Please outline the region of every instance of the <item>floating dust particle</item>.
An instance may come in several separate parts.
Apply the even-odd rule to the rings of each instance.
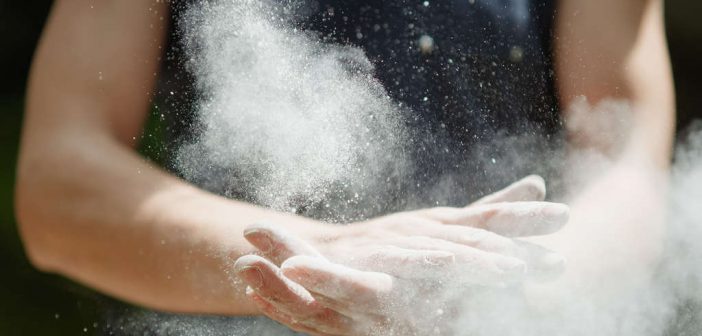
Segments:
[[[422,54],[424,55],[428,55],[432,54],[435,48],[435,43],[434,38],[430,36],[425,34],[420,37],[418,41],[419,48]]]

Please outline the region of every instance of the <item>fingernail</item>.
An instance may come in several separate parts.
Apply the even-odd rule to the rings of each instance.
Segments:
[[[567,221],[569,214],[570,209],[567,205],[563,204],[554,203],[544,209],[544,213],[549,216],[555,218],[565,221]]]
[[[273,249],[273,245],[271,240],[268,235],[260,231],[256,230],[251,230],[247,232],[246,231],[245,236],[255,235],[256,246],[261,252],[266,253],[270,253]]]
[[[568,222],[569,218],[570,209],[567,205],[561,204],[553,204],[543,209],[543,213],[548,223],[551,227],[554,232],[562,227]]]
[[[546,195],[546,190],[545,183],[544,179],[540,176],[536,175],[532,175],[526,178],[529,184],[529,190],[530,196],[538,200],[543,200]]]
[[[243,268],[238,271],[238,275],[246,282],[252,287],[256,289],[263,287],[263,275],[261,271],[256,267],[248,266]]]

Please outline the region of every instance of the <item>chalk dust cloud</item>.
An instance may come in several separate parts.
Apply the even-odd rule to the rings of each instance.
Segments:
[[[186,46],[192,58],[190,65],[197,78],[197,88],[204,93],[198,107],[199,134],[196,141],[183,147],[178,158],[179,167],[185,176],[212,189],[220,190],[281,211],[304,213],[307,208],[323,213],[319,208],[358,208],[387,196],[402,175],[411,169],[405,149],[413,139],[405,128],[399,106],[389,98],[385,90],[372,76],[373,66],[359,48],[323,43],[310,35],[291,28],[291,20],[306,9],[301,4],[273,5],[266,1],[243,0],[197,6],[188,12],[185,29]],[[325,220],[340,220],[329,215]]]
[[[197,106],[197,133],[195,139],[181,147],[176,162],[181,174],[206,188],[282,211],[317,215],[318,219],[345,222],[363,219],[379,210],[373,208],[382,199],[393,196],[413,168],[408,152],[421,134],[407,129],[402,106],[393,100],[373,76],[373,65],[359,48],[322,42],[314,36],[294,28],[293,22],[312,10],[306,2],[239,1],[201,2],[187,12],[182,33],[200,96]],[[701,333],[699,310],[693,309],[702,299],[702,128],[692,129],[677,151],[676,162],[670,181],[668,224],[668,239],[664,257],[654,279],[614,276],[601,284],[584,284],[588,291],[561,290],[550,305],[559,309],[536,312],[517,290],[456,290],[452,298],[435,298],[460,302],[443,332],[458,335],[596,335],[629,336],[696,335]],[[256,328],[216,319],[184,319],[149,315],[133,317],[127,325],[160,325],[164,334],[215,335],[276,334],[281,331],[262,323]],[[597,107],[596,114],[615,113],[615,129],[626,125],[628,104],[617,102]],[[605,157],[591,157],[583,153],[580,174],[586,175],[607,162]],[[582,119],[594,115],[585,113],[572,120],[572,128],[591,124]],[[614,124],[606,122],[597,125],[606,131]],[[552,181],[558,185],[568,185],[563,181]],[[589,110],[589,106],[581,104],[580,109]]]

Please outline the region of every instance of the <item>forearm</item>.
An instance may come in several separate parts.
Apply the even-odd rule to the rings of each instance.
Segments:
[[[571,292],[584,291],[580,297],[586,297],[608,286],[627,286],[629,280],[638,279],[645,281],[650,279],[661,256],[665,233],[666,179],[673,139],[675,112],[672,78],[666,45],[661,0],[607,2],[603,0],[592,1],[562,0],[559,4],[555,43],[559,93],[564,107],[564,120],[568,130],[569,145],[573,159],[565,174],[568,186],[579,185],[570,191],[571,220],[561,233],[538,240],[566,256],[568,263],[566,275],[556,284]],[[589,104],[577,105],[577,97],[584,97]],[[593,158],[600,161],[593,164]]]
[[[568,202],[571,207],[571,219],[562,231],[550,236],[539,237],[531,241],[563,254],[566,260],[565,272],[554,281],[543,283],[528,282],[525,288],[525,297],[530,307],[543,316],[564,321],[574,321],[583,318],[601,321],[626,312],[640,303],[639,299],[650,293],[654,286],[656,272],[663,257],[666,228],[665,218],[667,181],[665,173],[649,159],[630,153],[614,161],[602,162],[589,169],[590,174],[573,193]],[[587,164],[581,160],[577,160],[580,165]]]
[[[568,260],[567,271],[561,282],[574,288],[584,284],[601,286],[605,283],[614,283],[627,277],[650,277],[661,257],[666,226],[665,220],[667,180],[665,172],[652,162],[631,153],[613,162],[600,162],[593,170],[582,186],[575,191],[569,201],[571,208],[571,220],[563,230],[551,236],[537,238],[536,241],[563,254]]]
[[[245,226],[262,219],[276,220],[279,225],[290,225],[292,230],[302,236],[319,231],[312,222],[293,216],[286,216],[245,204],[226,200],[204,192],[150,165],[139,157],[132,148],[149,107],[166,32],[167,2],[152,0],[112,0],[92,3],[77,1],[55,1],[34,59],[30,76],[18,174],[16,205],[21,233],[30,259],[42,269],[57,272],[105,292],[138,304],[170,311],[235,314],[252,313],[252,308],[243,297],[243,288],[231,279],[227,273],[233,259],[252,250],[241,236]]]
[[[92,134],[65,132],[49,138],[24,142],[17,186],[17,206],[21,232],[31,259],[44,270],[56,272],[123,299],[149,307],[171,311],[230,314],[245,314],[255,312],[243,295],[244,289],[229,273],[233,260],[243,254],[251,252],[252,248],[242,237],[243,227],[264,219],[274,221],[303,236],[323,234],[321,225],[299,217],[277,213],[247,204],[227,200],[199,190],[148,164],[128,148],[99,132]],[[45,150],[39,150],[40,143],[53,145]]]

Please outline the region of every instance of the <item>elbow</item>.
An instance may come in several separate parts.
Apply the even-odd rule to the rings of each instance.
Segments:
[[[42,225],[34,219],[29,206],[26,201],[21,201],[18,199],[15,205],[15,215],[21,240],[23,244],[25,254],[31,264],[36,268],[42,271],[48,272],[52,270],[51,254],[45,241],[42,236],[44,235]]]
[[[43,196],[41,190],[41,183],[28,177],[27,170],[21,164],[17,172],[17,181],[15,187],[14,202],[14,211],[19,233],[24,249],[26,256],[31,264],[38,269],[42,271],[49,272],[54,271],[55,260],[53,256],[55,256],[50,246],[50,238],[52,235],[51,226],[46,220],[46,212],[51,210],[46,207],[45,193]]]

